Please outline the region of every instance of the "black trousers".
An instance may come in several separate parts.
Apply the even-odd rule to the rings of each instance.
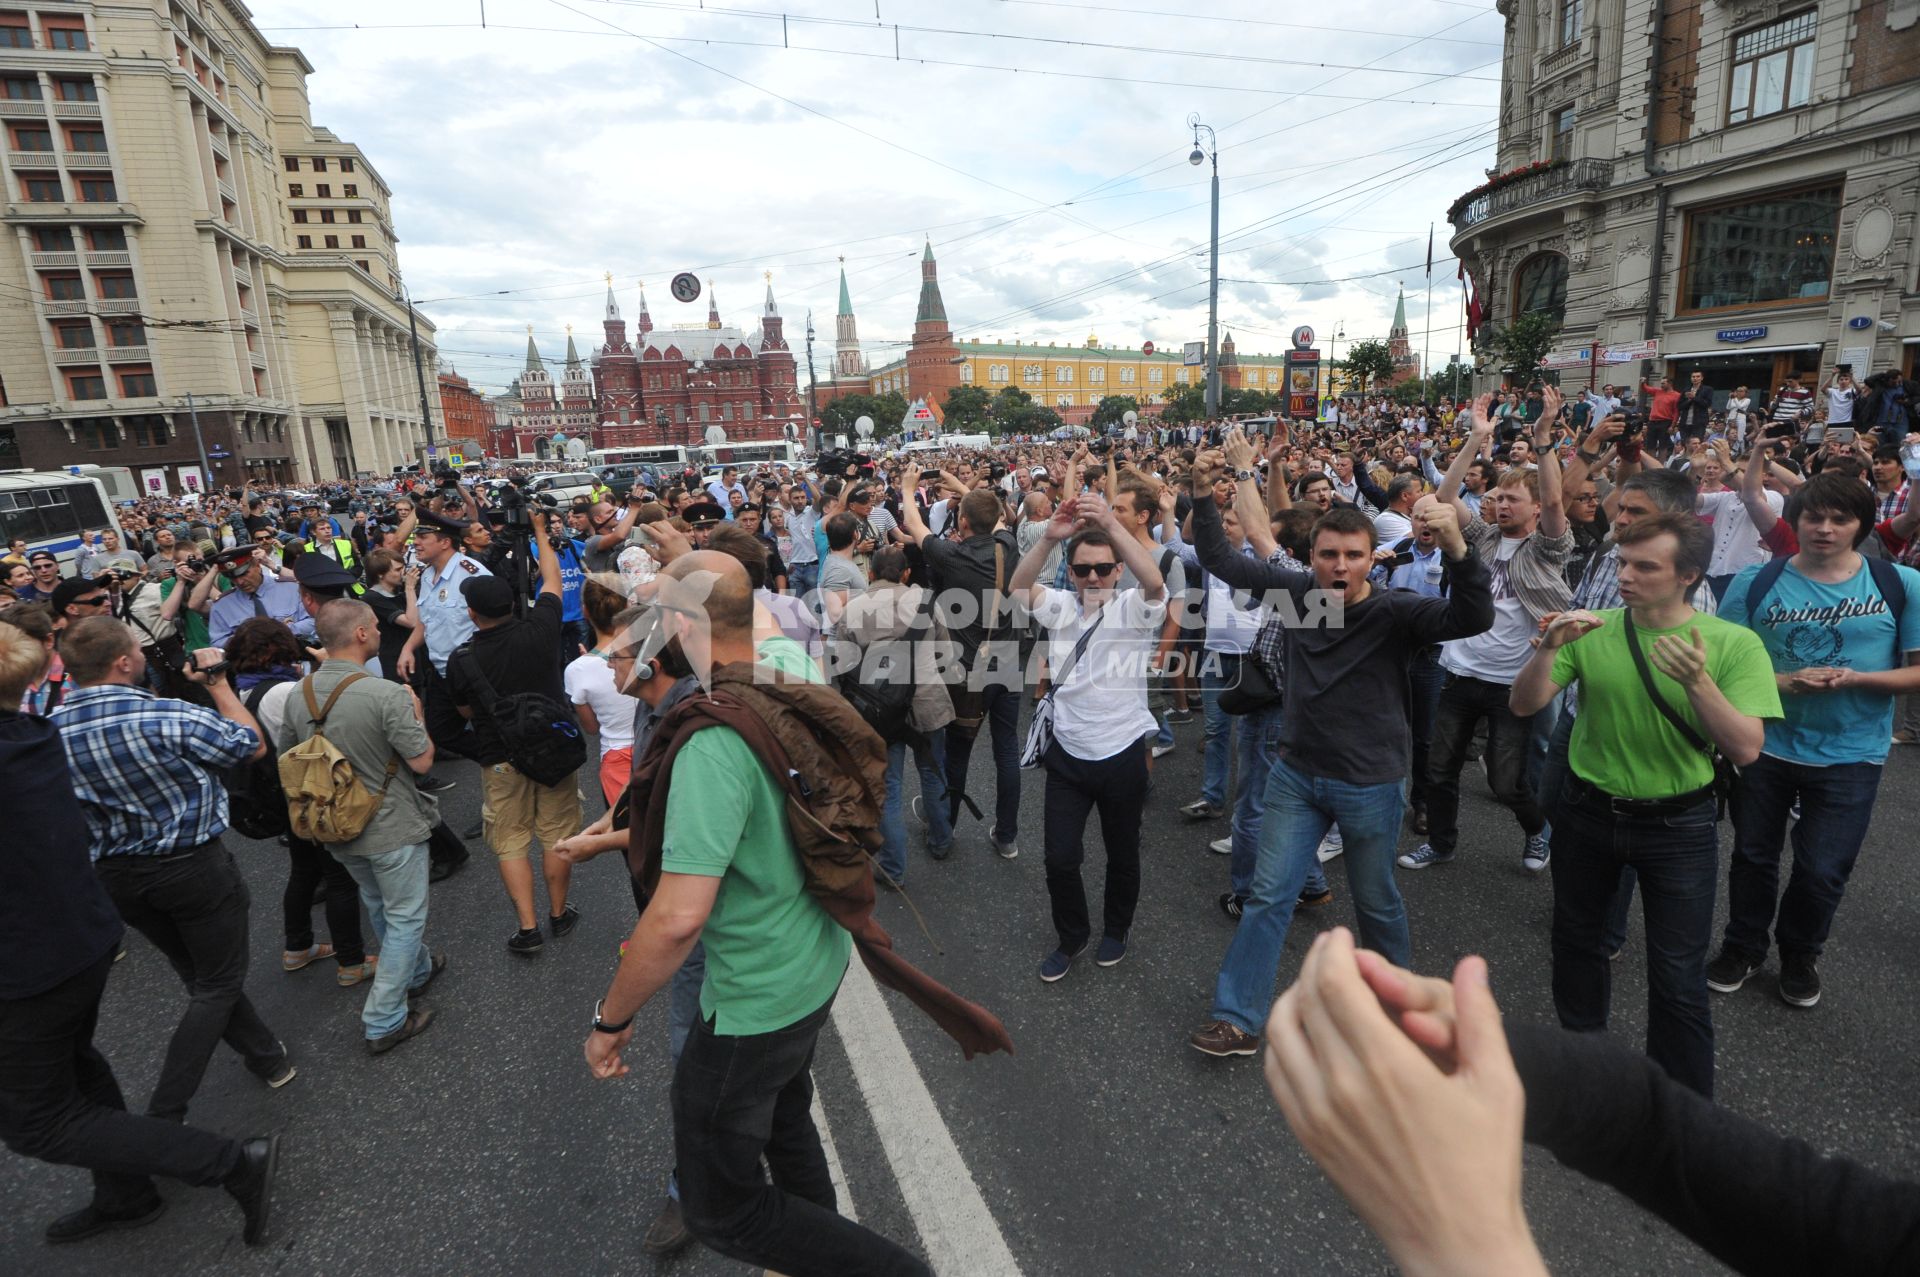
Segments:
[[[224,1041],[241,1055],[250,1071],[264,1079],[278,1070],[287,1053],[247,997],[249,893],[231,854],[217,838],[190,851],[168,856],[119,856],[100,859],[95,868],[123,919],[148,939],[170,962],[187,988],[190,1000],[170,1041],[148,1111],[151,1116],[182,1122],[218,1043]]]
[[[315,943],[311,912],[318,896],[323,904],[338,966],[358,966],[367,960],[360,923],[359,889],[344,865],[321,845],[290,835],[288,840],[289,874],[282,900],[286,951],[304,951]]]
[[[447,680],[433,666],[422,649],[415,657],[415,677],[422,704],[423,723],[439,754],[468,757],[473,735],[468,723],[456,706]]]
[[[0,1000],[0,1137],[15,1153],[50,1163],[85,1167],[94,1173],[94,1207],[108,1214],[133,1214],[153,1201],[157,1193],[149,1176],[162,1175],[201,1187],[220,1183],[240,1162],[239,1142],[179,1123],[129,1113],[108,1061],[93,1044],[101,1000],[114,960],[111,948],[96,963],[51,989],[24,999]]]
[[[1056,743],[1045,756],[1044,859],[1052,916],[1061,948],[1069,954],[1079,951],[1090,939],[1091,927],[1082,873],[1085,830],[1090,813],[1097,807],[1108,866],[1104,890],[1103,935],[1124,939],[1130,929],[1140,892],[1140,829],[1148,787],[1147,742],[1144,737],[1113,756],[1096,762],[1076,758]]]
[[[1484,719],[1489,729],[1484,759],[1495,797],[1512,809],[1525,835],[1538,834],[1547,823],[1527,782],[1527,763],[1533,718],[1518,718],[1508,707],[1511,686],[1455,674],[1447,674],[1435,713],[1425,797],[1429,817],[1430,843],[1439,852],[1453,851],[1457,843],[1460,777],[1477,724]]]

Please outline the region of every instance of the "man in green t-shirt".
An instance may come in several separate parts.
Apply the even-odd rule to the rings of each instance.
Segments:
[[[1606,915],[1625,868],[1637,871],[1646,921],[1649,983],[1648,1054],[1678,1081],[1711,1098],[1714,1038],[1705,979],[1717,879],[1718,834],[1713,749],[1740,767],[1759,757],[1767,720],[1781,717],[1780,698],[1766,650],[1753,631],[1696,612],[1687,601],[1711,557],[1712,533],[1691,514],[1661,513],[1636,519],[1617,536],[1621,609],[1564,612],[1550,618],[1536,651],[1513,685],[1511,709],[1521,715],[1535,713],[1576,680],[1582,706],[1570,740],[1570,776],[1552,819],[1553,997],[1562,1027],[1583,1032],[1605,1029],[1611,997]]]
[[[660,880],[627,945],[619,970],[597,1009],[584,1052],[596,1077],[619,1077],[636,1012],[669,982],[697,942],[705,949],[698,1020],[681,1051],[671,1091],[680,1200],[688,1230],[709,1247],[731,1258],[783,1273],[820,1270],[928,1273],[927,1266],[896,1244],[837,1214],[835,1193],[811,1115],[813,1053],[851,953],[851,937],[806,890],[801,863],[787,826],[784,795],[739,733],[710,725],[681,744],[669,774]],[[696,676],[708,682],[714,668],[738,662],[780,664],[780,652],[755,651],[752,586],[738,558],[698,550],[677,558],[663,571],[657,603]],[[773,1174],[771,1187],[762,1180],[762,1157]]]

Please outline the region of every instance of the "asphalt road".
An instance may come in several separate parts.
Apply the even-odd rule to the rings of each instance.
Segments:
[[[1129,958],[1111,970],[1083,963],[1055,986],[1036,979],[1036,963],[1051,946],[1039,842],[1041,785],[1028,778],[1019,859],[995,859],[978,824],[964,820],[955,857],[935,865],[915,843],[907,886],[941,949],[935,952],[899,898],[882,898],[883,918],[904,950],[927,969],[1004,1017],[1019,1053],[969,1062],[902,998],[881,994],[939,1116],[917,1119],[891,1099],[876,1106],[869,1033],[824,1032],[814,1074],[853,1208],[861,1220],[961,1273],[998,1271],[977,1242],[996,1237],[1024,1274],[1381,1273],[1387,1257],[1293,1140],[1265,1091],[1256,1060],[1209,1060],[1184,1043],[1201,1020],[1231,926],[1213,904],[1227,869],[1205,846],[1225,825],[1190,826],[1175,809],[1197,792],[1201,727],[1194,722],[1159,767],[1147,817],[1145,890]],[[0,1153],[0,1273],[70,1274],[610,1273],[734,1274],[745,1269],[698,1248],[657,1265],[639,1251],[670,1158],[664,1005],[642,1012],[632,1076],[595,1083],[579,1057],[588,1018],[633,919],[620,864],[608,857],[578,871],[582,926],[529,962],[503,950],[512,919],[483,847],[467,871],[434,888],[429,940],[452,959],[432,998],[442,1016],[425,1036],[378,1060],[360,1050],[359,991],[335,988],[330,966],[280,972],[277,903],[286,863],[278,845],[233,842],[254,893],[252,996],[295,1053],[300,1076],[281,1092],[266,1091],[228,1051],[217,1054],[190,1116],[213,1130],[287,1137],[271,1245],[249,1252],[225,1194],[162,1184],[171,1210],[153,1226],[56,1250],[40,1240],[46,1221],[86,1200],[86,1175]],[[1913,855],[1920,749],[1892,758],[1874,825],[1822,968],[1827,994],[1815,1010],[1792,1010],[1773,996],[1773,967],[1733,997],[1715,997],[1720,1103],[1893,1175],[1920,1176],[1913,1094],[1920,1093],[1913,915],[1920,879]],[[1486,954],[1507,1016],[1549,1023],[1549,883],[1519,867],[1520,835],[1469,769],[1462,854],[1453,864],[1402,876],[1418,967],[1439,973],[1466,952]],[[1530,1149],[1525,1200],[1544,1254],[1557,1274],[1700,1273],[1716,1266],[1657,1220]],[[175,977],[144,940],[132,934],[107,993],[99,1037],[136,1109],[150,1091],[183,995]],[[1637,1043],[1645,1027],[1639,919],[1616,972],[1615,1032]],[[1288,979],[1317,928],[1353,921],[1337,860],[1334,903],[1296,923],[1281,977]],[[477,772],[464,762],[440,769],[462,783],[442,800],[457,829],[477,822]],[[943,1126],[963,1168],[918,1156]],[[977,1192],[987,1219],[946,1209]],[[1092,831],[1090,884],[1103,876]]]

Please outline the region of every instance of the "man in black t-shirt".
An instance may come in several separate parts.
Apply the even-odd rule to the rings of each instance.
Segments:
[[[561,580],[558,555],[539,556],[540,590],[524,618],[514,618],[511,586],[498,576],[474,576],[460,585],[476,629],[472,639],[454,652],[447,663],[447,678],[454,705],[473,723],[474,735],[465,752],[483,767],[483,834],[496,855],[502,880],[518,917],[519,930],[506,944],[518,956],[534,956],[543,946],[535,912],[533,878],[528,856],[536,835],[543,850],[542,867],[549,894],[548,927],[557,939],[573,930],[580,911],[567,902],[571,863],[548,852],[556,843],[579,832],[583,818],[575,773],[552,785],[541,785],[514,768],[488,708],[497,699],[524,693],[542,694],[562,705],[569,703],[563,685],[561,656]],[[545,540],[549,516],[543,511],[532,512],[535,538]]]

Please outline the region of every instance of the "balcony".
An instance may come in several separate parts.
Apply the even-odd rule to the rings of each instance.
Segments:
[[[1611,183],[1613,162],[1597,159],[1578,159],[1565,164],[1505,180],[1497,178],[1487,184],[1491,188],[1456,206],[1448,215],[1456,231],[1463,231],[1499,216],[1538,204],[1544,204],[1582,191],[1603,192]]]
[[[147,363],[151,361],[150,348],[144,344],[123,346],[109,346],[103,349],[108,363]]]
[[[32,224],[110,223],[143,224],[143,219],[132,205],[125,203],[68,202],[38,202],[20,201],[6,204],[0,218],[6,222]]]
[[[49,316],[74,315],[88,315],[92,305],[86,300],[54,300],[48,299],[41,302],[43,313]]]
[[[53,360],[56,366],[64,367],[77,366],[97,366],[99,362],[99,352],[96,347],[68,349],[54,349]]]
[[[141,302],[136,298],[98,298],[94,304],[94,311],[99,315],[130,314],[138,315],[141,310]]]
[[[0,100],[0,118],[22,118],[45,119],[45,103],[40,100],[9,100]]]
[[[257,350],[249,350],[249,357],[251,365],[256,369],[265,370],[268,366],[268,361],[265,352]]]
[[[31,252],[30,257],[31,265],[36,269],[57,269],[78,267],[78,255],[74,252]]]
[[[108,251],[106,252],[87,252],[86,257],[86,264],[93,268],[126,267],[131,265],[130,253],[125,251]]]
[[[8,163],[15,172],[28,171],[45,171],[53,169],[56,164],[56,152],[48,150],[24,151],[8,150],[7,155]]]
[[[63,119],[90,119],[97,120],[102,118],[102,109],[99,103],[55,101],[52,104],[55,117]]]
[[[242,287],[253,288],[253,278],[249,270],[236,265],[233,269],[233,276],[236,284]]]
[[[69,169],[111,169],[113,165],[112,158],[109,154],[102,152],[69,151],[62,153],[63,165]]]
[[[243,325],[259,329],[259,320],[256,312],[242,306],[239,313]]]

